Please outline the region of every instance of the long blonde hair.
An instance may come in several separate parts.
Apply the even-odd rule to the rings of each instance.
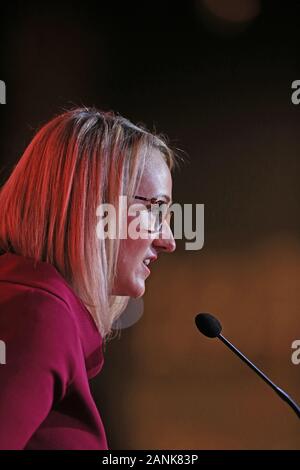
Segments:
[[[118,215],[120,195],[133,196],[140,181],[146,160],[154,148],[159,149],[171,171],[175,162],[174,155],[167,145],[165,139],[148,131],[144,127],[135,125],[121,116],[112,112],[103,112],[96,109],[83,107],[69,110],[57,116],[47,123],[38,131],[1,189],[0,196],[0,252],[11,252],[52,264],[65,279],[90,312],[104,340],[108,340],[112,332],[112,325],[125,308],[129,298],[110,295],[116,272],[119,243],[118,239],[101,240],[97,238],[96,229],[97,220],[96,211],[98,205],[104,203],[113,204]]]

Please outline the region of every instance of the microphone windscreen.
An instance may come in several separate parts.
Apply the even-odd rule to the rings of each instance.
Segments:
[[[200,313],[196,315],[195,320],[196,325],[199,331],[206,336],[212,338],[216,337],[221,333],[222,329],[222,327],[219,321],[212,315],[208,313]]]

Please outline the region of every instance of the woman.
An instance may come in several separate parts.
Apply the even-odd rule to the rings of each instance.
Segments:
[[[0,338],[6,346],[6,361],[0,367],[0,449],[108,449],[107,440],[101,419],[91,395],[88,380],[101,370],[103,363],[103,347],[112,336],[112,326],[123,310],[129,298],[142,296],[145,289],[145,281],[150,273],[147,264],[161,253],[175,251],[175,242],[169,225],[168,210],[171,201],[172,185],[171,171],[175,162],[174,156],[162,138],[134,125],[121,116],[88,108],[78,108],[58,116],[41,128],[27,148],[0,193]],[[121,214],[120,196],[126,196],[128,204],[139,204],[136,215],[126,213],[125,222],[127,226],[140,215],[154,208],[164,209],[152,213],[145,228],[141,221],[137,229],[144,237],[118,237],[99,236],[99,207],[110,203]]]

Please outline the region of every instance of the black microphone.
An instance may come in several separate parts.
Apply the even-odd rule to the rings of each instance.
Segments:
[[[222,328],[221,324],[215,317],[208,313],[198,313],[195,318],[195,322],[198,329],[201,333],[208,337],[213,338],[217,337],[232,351],[244,362],[262,378],[277,394],[282,399],[291,407],[300,419],[300,408],[298,404],[284,391],[276,385],[259,369],[245,356],[230,342],[221,334]]]

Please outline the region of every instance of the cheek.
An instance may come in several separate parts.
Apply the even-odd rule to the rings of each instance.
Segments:
[[[142,295],[144,291],[145,273],[143,265],[143,260],[152,241],[139,239],[135,240],[127,239],[121,242],[117,267],[117,273],[115,287],[115,295],[128,295],[134,297]]]
[[[120,264],[123,268],[126,267],[128,268],[126,270],[130,269],[134,269],[134,266],[138,266],[143,260],[147,251],[149,245],[149,241],[143,240],[137,239],[139,240],[133,240],[127,239],[129,240],[124,240],[124,242],[120,248],[120,259],[121,263]]]

